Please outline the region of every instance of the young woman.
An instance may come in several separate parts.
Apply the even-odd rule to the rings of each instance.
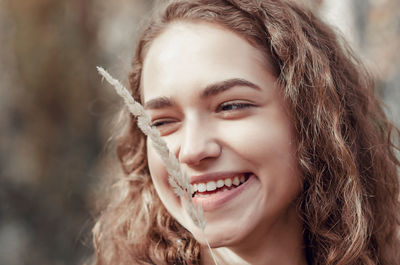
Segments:
[[[96,264],[213,264],[206,242],[206,238],[220,264],[399,264],[399,229],[400,219],[398,167],[392,131],[397,131],[386,118],[375,95],[373,82],[345,44],[323,23],[310,12],[299,7],[293,1],[261,0],[178,0],[168,2],[152,19],[141,37],[136,50],[130,82],[133,97],[143,104],[150,114],[152,121],[190,179],[194,192],[192,200],[203,208],[207,224],[204,231],[195,226],[184,209],[182,200],[176,196],[169,185],[167,170],[150,142],[137,128],[135,118],[124,113],[129,120],[117,144],[117,154],[126,176],[119,183],[109,205],[101,215],[94,229]]]

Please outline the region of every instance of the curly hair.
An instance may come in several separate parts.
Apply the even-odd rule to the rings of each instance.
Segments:
[[[141,101],[141,75],[144,58],[151,43],[172,21],[202,21],[217,24],[243,37],[253,46],[261,51],[273,61],[284,97],[288,103],[290,115],[295,130],[297,146],[297,160],[305,182],[298,205],[304,225],[304,239],[308,264],[400,264],[400,249],[399,236],[400,214],[398,168],[400,164],[396,156],[399,131],[386,119],[381,103],[374,94],[374,81],[351,50],[339,36],[311,12],[291,1],[278,0],[177,0],[167,2],[152,18],[139,39],[129,80],[133,96],[136,100]],[[200,244],[166,210],[157,195],[149,175],[146,158],[146,138],[137,128],[135,119],[124,109],[122,113],[124,128],[116,143],[117,155],[122,166],[124,176],[117,184],[108,206],[101,214],[94,228],[95,264],[200,264]]]

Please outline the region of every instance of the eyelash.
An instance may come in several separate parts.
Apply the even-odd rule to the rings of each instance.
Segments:
[[[169,123],[171,123],[174,121],[170,120],[172,121],[166,120],[159,120],[161,121],[156,121],[151,124],[152,127],[159,127]]]
[[[218,112],[227,111],[234,111],[247,108],[254,107],[254,105],[250,103],[242,102],[227,102],[218,106],[218,107],[216,111]],[[223,109],[226,107],[231,107],[231,109]]]
[[[226,102],[219,105],[216,110],[217,113],[222,112],[231,112],[247,108],[254,107],[254,105],[250,103],[240,102]],[[150,125],[153,127],[159,127],[174,122],[174,120],[156,120]],[[232,109],[223,109],[227,107],[229,107]]]

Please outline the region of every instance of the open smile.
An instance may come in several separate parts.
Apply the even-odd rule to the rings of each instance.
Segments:
[[[194,203],[201,205],[204,211],[210,211],[215,209],[221,206],[227,202],[233,199],[241,193],[250,183],[252,179],[255,179],[255,175],[249,172],[247,173],[243,173],[231,175],[222,176],[218,179],[211,180],[206,182],[199,182],[191,184],[192,188],[192,199]]]
[[[192,197],[199,196],[204,197],[222,191],[230,190],[233,189],[247,181],[251,173],[244,173],[240,174],[223,177],[217,180],[213,180],[206,182],[200,182],[192,184],[191,183],[192,193]]]

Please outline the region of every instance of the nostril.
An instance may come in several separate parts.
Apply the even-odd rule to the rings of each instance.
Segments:
[[[186,152],[183,157],[187,163],[196,165],[200,163],[202,161],[217,157],[220,155],[221,151],[221,147],[217,144],[212,142],[208,142],[201,146],[196,146],[189,150],[186,150]]]

